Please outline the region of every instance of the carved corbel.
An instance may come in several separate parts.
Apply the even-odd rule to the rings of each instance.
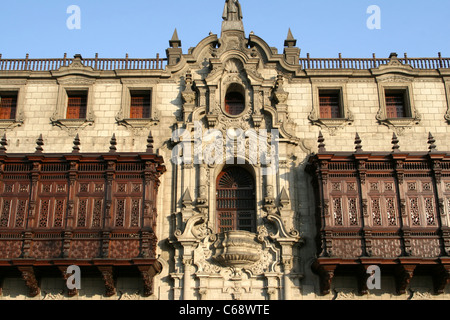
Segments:
[[[440,265],[435,268],[433,276],[434,288],[436,294],[443,294],[447,285],[450,283],[450,265]]]
[[[67,281],[71,275],[70,273],[67,273],[67,270],[68,266],[58,266],[58,268],[60,271],[65,282],[67,282]],[[75,288],[73,289],[68,289],[68,295],[69,297],[73,297],[77,295],[78,294],[78,290]]]
[[[154,276],[160,272],[162,268],[160,264],[156,263],[155,265],[149,266],[138,266],[138,268],[141,274],[144,286],[144,291],[143,296],[148,297],[154,294]]]
[[[358,279],[358,290],[360,295],[366,295],[370,292],[369,291],[367,284],[367,281],[370,276],[370,274],[366,272],[369,266],[370,265],[361,265],[358,269],[357,277]]]
[[[29,296],[31,297],[35,297],[40,294],[40,291],[39,284],[36,278],[34,270],[32,266],[26,267],[18,267],[18,268],[21,273],[22,278],[25,282],[25,283],[29,290]]]
[[[116,290],[114,278],[113,273],[113,267],[111,266],[99,266],[98,269],[101,273],[103,281],[104,281],[105,289],[105,296],[107,297],[111,297],[115,295],[116,294]]]
[[[413,276],[416,266],[414,265],[399,265],[396,270],[395,273],[396,282],[397,288],[397,292],[399,295],[407,293],[406,292],[406,290]]]
[[[313,272],[317,274],[319,276],[320,284],[320,294],[323,295],[328,295],[331,291],[331,287],[332,281],[334,277],[334,272],[337,266],[335,265],[321,265],[317,260],[312,266],[312,268]]]

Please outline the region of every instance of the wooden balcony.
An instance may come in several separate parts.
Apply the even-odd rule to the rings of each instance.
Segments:
[[[157,212],[156,202],[160,176],[166,171],[161,157],[153,153],[150,135],[146,153],[116,153],[114,138],[109,152],[101,154],[84,154],[79,152],[79,138],[75,139],[73,152],[68,154],[47,154],[42,152],[43,139],[39,138],[35,154],[6,154],[6,139],[2,138],[0,150],[0,279],[11,273],[19,271],[29,287],[31,296],[39,294],[37,274],[48,273],[48,270],[58,270],[64,274],[68,266],[73,265],[100,272],[107,283],[107,295],[115,294],[110,282],[116,269],[134,270],[142,275],[147,296],[152,293],[152,277],[162,270],[155,257],[157,242],[155,233]]]
[[[450,278],[450,231],[449,224],[450,202],[450,153],[437,151],[431,134],[429,153],[400,152],[395,135],[393,141],[393,153],[363,152],[358,135],[356,141],[356,152],[326,152],[323,136],[319,137],[319,152],[310,158],[307,170],[312,176],[316,199],[317,257],[312,269],[320,276],[322,294],[329,294],[333,278],[337,274],[358,274],[361,293],[367,293],[366,281],[369,275],[365,272],[370,265],[378,265],[383,273],[393,275],[396,280],[398,294],[404,293],[414,273],[433,276],[435,293],[442,293]]]

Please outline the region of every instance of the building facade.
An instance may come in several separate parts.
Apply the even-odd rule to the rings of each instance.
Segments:
[[[0,299],[118,299],[189,300],[416,299],[448,299],[450,262],[450,58],[401,58],[393,52],[388,58],[303,58],[290,29],[281,54],[252,32],[246,35],[239,1],[225,1],[221,35],[211,34],[185,53],[175,30],[164,59],[108,59],[80,57],[57,59],[0,59],[0,129],[3,134],[0,150]],[[81,267],[81,288],[67,288],[68,266]],[[367,284],[373,267],[378,268],[380,289],[373,289]]]

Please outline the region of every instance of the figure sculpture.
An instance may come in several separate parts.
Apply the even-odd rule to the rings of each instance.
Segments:
[[[238,0],[226,0],[226,1],[223,14],[223,19],[226,21],[241,21],[243,17],[242,12],[241,6]]]

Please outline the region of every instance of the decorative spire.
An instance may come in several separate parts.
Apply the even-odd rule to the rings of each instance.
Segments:
[[[356,153],[358,153],[362,152],[362,147],[361,143],[362,141],[358,133],[356,133],[355,140],[355,145]]]
[[[292,34],[290,27],[289,29],[287,37],[287,38],[284,43],[285,48],[284,49],[284,55],[286,62],[290,64],[297,65],[299,64],[300,52],[301,52],[300,48],[296,47],[297,41]]]
[[[110,141],[110,149],[109,147],[110,151],[108,152],[113,153],[115,153],[117,151],[116,144],[117,146],[117,141],[115,135],[115,133],[114,133]]]
[[[36,141],[36,145],[37,144],[35,153],[42,153],[43,151],[44,140],[43,139],[42,135],[41,133],[39,137]]]
[[[392,148],[393,152],[394,153],[398,152],[400,147],[399,148],[398,142],[399,144],[399,141],[395,133],[395,132],[393,133],[392,142],[391,142],[393,146]]]
[[[290,203],[290,199],[288,194],[284,186],[283,188],[280,195],[280,204],[284,207],[288,205]]]
[[[6,147],[8,145],[6,137],[6,133],[5,133],[0,141],[0,154],[5,154],[7,150]]]
[[[72,153],[79,153],[80,151],[80,147],[79,147],[81,143],[80,144],[79,134],[77,134],[73,142],[73,148]]]
[[[192,198],[190,194],[189,188],[186,188],[186,190],[184,194],[182,199],[182,203],[184,207],[188,207],[192,205],[193,201],[192,202]]]
[[[435,143],[436,141],[432,135],[430,131],[429,133],[428,140],[429,148],[428,148],[430,153],[434,152],[436,151],[436,147]]]
[[[321,131],[319,132],[318,143],[319,143],[318,146],[318,152],[321,153],[326,152],[325,144],[324,142],[325,140]]]
[[[171,39],[169,42],[170,47],[174,48],[178,48],[182,46],[181,41],[178,36],[177,29],[175,28],[173,35]]]
[[[284,43],[284,46],[290,48],[295,47],[297,42],[297,41],[294,37],[290,28],[289,28],[287,37]]]
[[[166,49],[166,53],[168,61],[168,65],[174,65],[178,63],[181,59],[182,55],[181,42],[178,36],[177,29],[175,29],[172,37],[169,41],[170,48]]]
[[[150,130],[147,140],[147,146],[146,153],[151,153],[155,152],[153,150],[153,146],[154,140],[151,132]]]

